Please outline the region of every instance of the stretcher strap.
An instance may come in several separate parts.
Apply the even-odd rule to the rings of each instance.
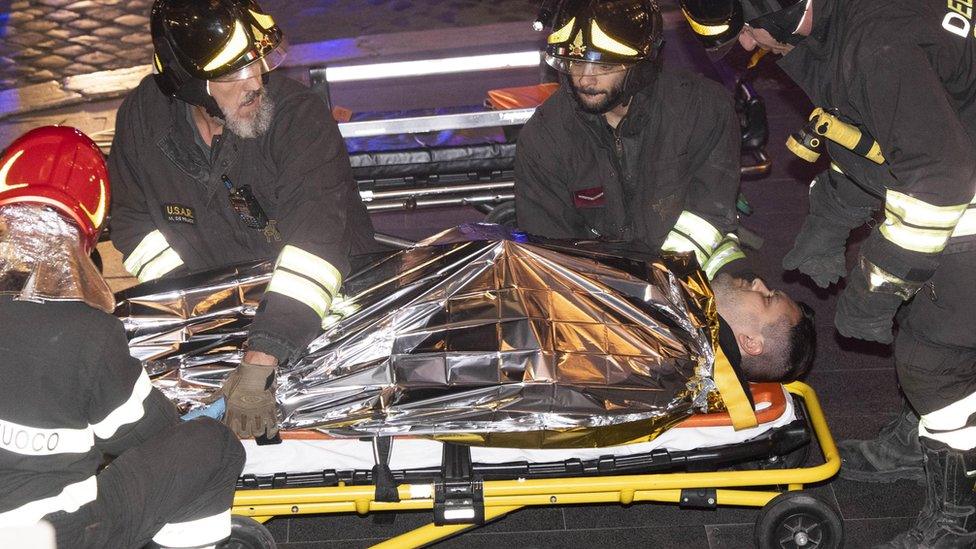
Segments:
[[[716,345],[713,378],[724,402],[735,430],[738,430],[758,426],[757,418],[743,387],[735,373],[732,366],[720,345]]]
[[[373,444],[376,463],[372,469],[372,475],[375,488],[375,500],[379,502],[400,502],[396,482],[389,466],[389,462],[392,449],[392,439],[389,437],[374,437]]]

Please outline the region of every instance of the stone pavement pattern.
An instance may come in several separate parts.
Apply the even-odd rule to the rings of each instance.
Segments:
[[[6,9],[7,18],[0,12],[0,90],[13,88],[105,70],[126,68],[150,63],[151,41],[148,29],[148,14],[153,0],[0,0],[0,10]],[[529,21],[534,18],[538,4],[535,0],[372,0],[263,0],[262,6],[275,16],[289,41],[296,44],[373,34],[442,28],[474,26],[500,22]]]

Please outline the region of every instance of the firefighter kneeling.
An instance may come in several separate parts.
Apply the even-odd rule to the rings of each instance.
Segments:
[[[104,159],[95,144],[80,132],[63,126],[34,129],[11,144],[0,159],[0,350],[0,373],[0,471],[0,529],[36,524],[43,520],[53,525],[59,547],[142,547],[151,541],[163,547],[209,547],[231,535],[230,511],[235,482],[243,466],[244,450],[228,428],[207,417],[181,422],[173,404],[152,386],[140,363],[130,356],[123,327],[113,315],[114,297],[88,255],[94,246],[106,216],[110,192]],[[104,454],[115,458],[98,473]]]

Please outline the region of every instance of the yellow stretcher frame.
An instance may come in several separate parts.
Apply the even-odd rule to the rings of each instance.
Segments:
[[[716,488],[717,505],[762,507],[782,492],[775,490],[745,490],[736,488],[787,486],[787,491],[801,491],[804,485],[827,480],[837,473],[840,467],[840,457],[815,393],[811,387],[800,381],[784,385],[790,393],[803,399],[814,433],[825,462],[817,466],[785,469],[681,473],[650,473],[646,474],[487,481],[483,483],[485,523],[526,507],[594,503],[619,503],[625,505],[642,501],[679,503],[681,489]],[[332,487],[292,488],[237,490],[232,513],[265,522],[273,518],[313,514],[356,513],[363,515],[373,512],[433,509],[434,484],[402,484],[397,487],[401,502],[375,502],[373,485],[343,485]],[[463,524],[438,526],[431,523],[377,544],[374,548],[420,547],[441,540],[477,526],[473,524]]]

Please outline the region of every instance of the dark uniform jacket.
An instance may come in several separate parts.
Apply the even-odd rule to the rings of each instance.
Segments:
[[[615,131],[602,116],[581,111],[565,84],[540,107],[520,132],[516,155],[515,190],[519,228],[530,233],[553,238],[621,240],[634,243],[652,252],[665,248],[695,252],[711,277],[723,257],[730,260],[742,256],[737,246],[726,236],[737,228],[736,201],[739,186],[740,128],[730,95],[717,84],[686,72],[662,71],[654,82],[634,96],[627,114]],[[705,265],[720,246],[711,270]]]
[[[140,444],[178,420],[175,407],[152,385],[137,359],[131,358],[122,325],[116,318],[80,302],[49,302],[41,304],[16,300],[0,295],[0,526],[35,521],[50,512],[73,511],[97,496],[95,475],[104,453],[115,455]]]
[[[184,102],[165,97],[149,76],[129,95],[120,108],[109,163],[113,194],[111,234],[114,245],[124,254],[126,268],[143,281],[253,260],[278,258],[278,267],[250,332],[249,347],[285,359],[313,338],[349,268],[349,256],[372,248],[372,227],[356,188],[344,143],[324,102],[300,84],[272,72],[266,88],[275,105],[271,128],[259,138],[243,139],[226,130],[207,154]],[[273,224],[273,231],[248,228],[232,206],[223,177],[227,176],[235,189],[247,186]]]
[[[976,115],[976,49],[974,45],[973,7],[967,3],[941,0],[813,0],[813,32],[780,61],[780,66],[801,86],[815,104],[874,137],[886,161],[879,165],[834,142],[827,142],[831,160],[864,197],[873,196],[876,204],[885,203],[885,222],[871,233],[860,254],[878,270],[877,284],[907,295],[927,282],[948,254],[976,250]],[[969,332],[968,337],[960,332],[957,343],[976,344],[976,329],[959,327]],[[848,201],[854,206],[871,202],[855,196]]]

